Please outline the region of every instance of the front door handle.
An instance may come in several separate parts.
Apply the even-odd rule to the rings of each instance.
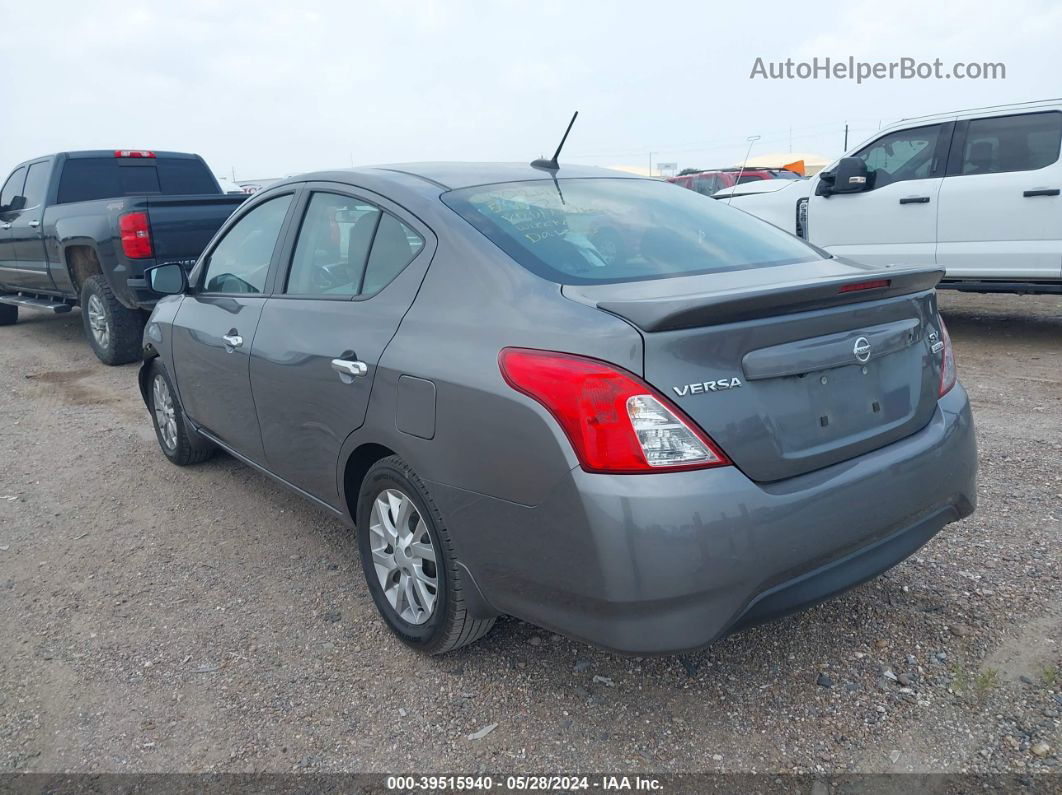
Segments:
[[[29,222],[29,226],[33,228],[36,228],[40,226],[40,221],[38,220],[33,220]]]
[[[930,197],[926,196],[919,196],[915,197],[905,197],[899,199],[899,204],[922,204],[930,202]]]
[[[1062,193],[1062,189],[1055,188],[1053,189],[1041,189],[1025,190],[1023,193],[1023,197],[1054,196],[1058,196]]]
[[[350,383],[347,378],[361,377],[366,375],[368,371],[368,365],[362,361],[337,358],[331,361],[331,366],[333,370],[337,372],[345,383]]]
[[[228,348],[235,350],[234,349],[242,347],[243,343],[243,338],[233,331],[226,335],[223,335],[222,338]]]

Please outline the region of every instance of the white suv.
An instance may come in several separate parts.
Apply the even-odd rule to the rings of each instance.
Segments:
[[[786,183],[769,192],[724,191],[714,196],[800,236],[832,253],[869,264],[937,264],[947,269],[943,286],[972,291],[1062,293],[1062,99],[965,111],[905,120],[884,129],[812,179]]]

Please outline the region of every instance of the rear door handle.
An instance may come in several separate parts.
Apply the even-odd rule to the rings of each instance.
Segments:
[[[33,228],[36,228],[40,226],[40,221],[38,220],[33,220],[29,222],[29,226]]]
[[[1062,189],[1056,188],[1052,189],[1040,189],[1026,190],[1022,193],[1024,197],[1053,196],[1059,196]]]
[[[926,196],[920,196],[916,197],[905,197],[899,199],[899,204],[922,204],[930,202],[930,197]]]
[[[345,383],[350,383],[354,377],[366,376],[368,369],[367,364],[361,361],[337,358],[331,361],[331,366],[333,370],[337,372]]]
[[[243,343],[243,338],[234,332],[230,332],[230,334],[224,335],[222,337],[227,347],[234,349],[242,347]]]
[[[4,223],[0,226],[3,230],[7,230],[11,228],[11,223]]]

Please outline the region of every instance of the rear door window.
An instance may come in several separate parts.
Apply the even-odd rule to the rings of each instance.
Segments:
[[[419,235],[392,215],[363,200],[343,195],[325,192],[317,192],[312,195],[299,233],[285,290],[288,295],[349,297],[373,295],[389,283],[422,251],[425,242]]]
[[[495,184],[450,191],[441,199],[519,264],[541,276],[562,284],[610,283],[671,277],[812,261],[820,257],[816,250],[791,235],[744,212],[671,184],[653,180],[614,178],[576,178]]]
[[[1058,161],[1062,144],[1062,112],[1047,112],[994,117],[970,120],[967,127],[961,161],[954,175],[1001,173],[1041,169]]]
[[[285,292],[290,295],[351,297],[358,294],[372,242],[381,214],[378,207],[350,197],[332,193],[318,192],[312,195],[299,234],[292,261]]]

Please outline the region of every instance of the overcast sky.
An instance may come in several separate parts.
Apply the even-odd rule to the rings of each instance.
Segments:
[[[573,109],[581,112],[566,149],[566,159],[597,165],[648,165],[649,158],[700,167],[734,164],[744,156],[747,136],[760,135],[752,154],[790,150],[840,155],[845,121],[851,125],[851,145],[898,118],[966,107],[1033,100],[1062,94],[1057,55],[1062,35],[1062,4],[1055,0],[1010,0],[1000,3],[857,0],[822,4],[768,1],[718,4],[708,2],[552,0],[323,1],[129,2],[33,2],[0,0],[0,171],[32,156],[59,150],[126,147],[196,151],[205,157],[219,176],[272,177],[329,167],[421,160],[524,160],[551,153]],[[906,56],[924,60],[1004,62],[1006,80],[886,80],[858,84],[833,80],[767,81],[748,77],[756,60],[805,60],[815,56],[890,61]]]

